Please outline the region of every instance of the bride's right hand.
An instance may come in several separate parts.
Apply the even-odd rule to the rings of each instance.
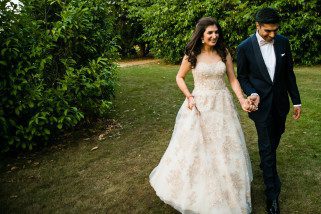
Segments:
[[[243,98],[240,102],[242,109],[247,112],[251,112],[252,109],[251,108],[252,105],[250,104],[252,104],[250,100],[246,99]]]
[[[188,97],[188,107],[191,111],[193,108],[193,106],[194,108],[196,104],[195,103],[194,97],[193,96],[189,96],[191,97]]]

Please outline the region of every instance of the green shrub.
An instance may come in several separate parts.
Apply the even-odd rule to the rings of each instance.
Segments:
[[[44,1],[30,1],[23,1],[24,6],[20,8],[13,5],[13,9],[7,6],[7,1],[1,2],[0,14],[1,24],[0,35],[1,57],[0,63],[1,69],[0,92],[0,132],[1,138],[0,151],[6,151],[17,148],[31,149],[36,145],[44,143],[61,131],[73,127],[86,117],[106,115],[112,104],[111,100],[114,95],[114,87],[116,83],[116,67],[113,61],[118,57],[114,31],[114,20],[112,7],[103,1],[97,0],[75,1],[62,2],[58,0]]]
[[[282,22],[280,31],[289,38],[291,43],[291,47],[293,51],[293,57],[296,63],[304,64],[308,65],[317,64],[321,64],[321,56],[320,52],[321,48],[321,18],[321,2],[316,0],[309,1],[293,0],[279,0],[271,2],[271,6],[278,9],[278,10],[282,16]]]

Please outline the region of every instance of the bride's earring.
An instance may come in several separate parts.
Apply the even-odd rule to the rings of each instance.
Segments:
[[[204,40],[202,38],[201,42],[204,44]]]

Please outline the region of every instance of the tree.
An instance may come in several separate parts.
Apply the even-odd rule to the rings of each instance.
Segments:
[[[289,38],[292,45],[294,61],[298,64],[317,64],[321,62],[320,47],[321,34],[320,1],[314,0],[309,2],[298,0],[293,1],[287,0],[276,0],[267,2],[257,1],[219,0],[204,0],[200,1],[190,0],[152,0],[147,4],[143,5],[141,0],[131,0],[136,3],[137,8],[132,12],[141,18],[144,28],[143,39],[151,44],[152,50],[158,58],[162,58],[170,62],[177,63],[180,61],[183,55],[185,46],[189,39],[197,21],[202,17],[209,16],[217,18],[222,26],[226,42],[232,54],[236,51],[236,46],[243,40],[255,32],[254,18],[257,11],[263,7],[272,7],[277,9],[280,13],[282,22],[280,32]]]

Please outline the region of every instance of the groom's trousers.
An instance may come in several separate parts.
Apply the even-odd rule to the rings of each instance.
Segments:
[[[269,115],[266,121],[262,122],[255,122],[255,124],[258,136],[258,144],[260,157],[261,161],[260,166],[263,172],[263,176],[265,187],[265,192],[267,200],[271,200],[277,199],[280,193],[281,188],[281,184],[279,176],[277,171],[276,150],[279,144],[281,136],[284,132],[285,128],[286,116],[283,117],[278,114],[276,109],[272,107]]]

